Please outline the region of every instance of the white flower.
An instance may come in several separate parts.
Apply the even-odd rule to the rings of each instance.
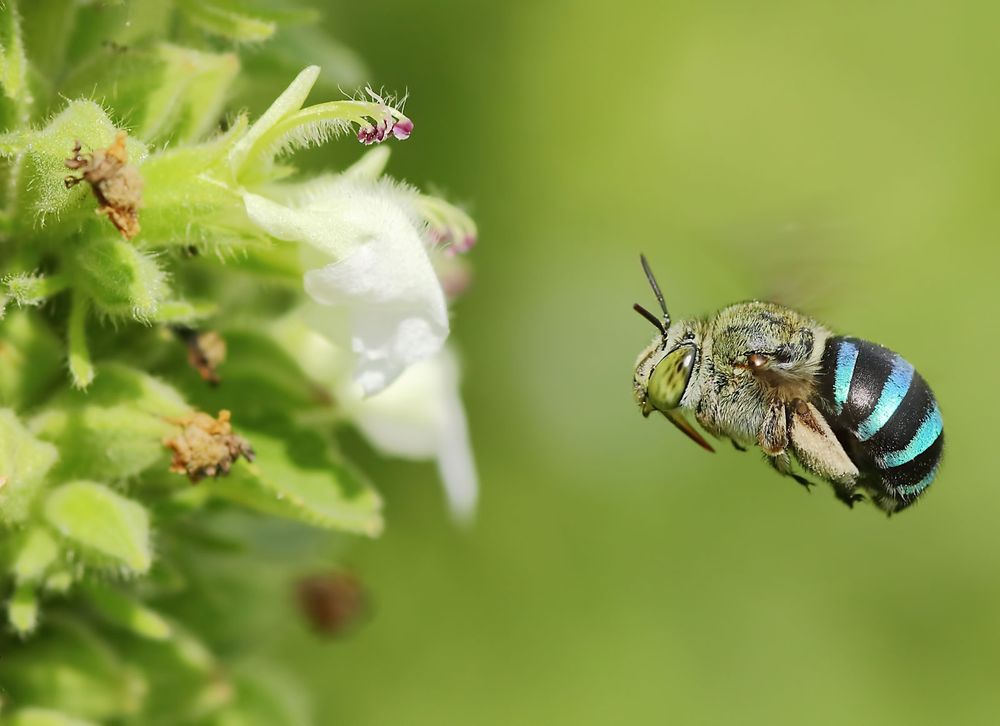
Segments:
[[[334,393],[339,412],[359,429],[374,446],[384,453],[417,460],[436,459],[451,511],[458,521],[469,522],[474,514],[478,495],[477,477],[467,429],[466,419],[459,393],[459,366],[453,353],[447,346],[434,356],[412,365],[391,385],[376,395],[365,397],[344,375],[344,353],[326,338],[311,329],[300,313],[291,313],[271,329],[271,333],[299,363],[308,376]]]
[[[340,398],[346,414],[373,444],[384,453],[414,459],[436,459],[451,511],[459,521],[469,522],[474,514],[478,495],[477,477],[468,434],[466,418],[459,394],[459,366],[451,350],[446,348],[435,356],[413,365],[394,383],[379,394],[366,398]]]
[[[309,317],[317,330],[336,343],[345,344],[356,355],[354,377],[366,396],[384,389],[412,364],[439,352],[450,330],[445,297],[422,238],[424,223],[417,217],[412,202],[417,194],[408,188],[388,181],[373,182],[347,173],[338,177],[327,177],[291,190],[290,200],[283,204],[249,192],[243,194],[249,219],[275,238],[303,243],[304,288],[311,299],[326,310],[314,308]]]

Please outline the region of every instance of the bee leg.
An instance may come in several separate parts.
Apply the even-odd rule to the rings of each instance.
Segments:
[[[848,508],[852,508],[856,502],[864,501],[865,498],[863,494],[852,486],[834,483],[833,487],[836,498],[844,503]]]
[[[746,452],[747,448],[736,441],[735,440],[731,440],[733,447],[737,450],[741,452]]]
[[[789,443],[787,424],[787,417],[784,402],[776,401],[771,403],[765,414],[758,436],[758,442],[762,450],[770,457],[778,457],[784,454]]]
[[[794,472],[790,455],[786,452],[776,456],[769,456],[768,460],[772,467],[780,473],[793,479],[808,491],[815,483]]]

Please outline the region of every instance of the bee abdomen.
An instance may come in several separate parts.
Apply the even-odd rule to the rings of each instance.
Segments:
[[[834,431],[863,476],[862,483],[875,488],[889,500],[880,504],[894,512],[908,505],[930,485],[938,469],[943,449],[943,423],[939,407],[929,386],[907,361],[892,351],[867,341],[845,337],[833,337],[827,343],[822,363],[820,395]]]

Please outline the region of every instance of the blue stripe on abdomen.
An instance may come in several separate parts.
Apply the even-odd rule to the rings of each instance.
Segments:
[[[837,351],[837,358],[834,381],[834,395],[835,411],[839,415],[842,411],[847,399],[858,355],[858,349],[856,345],[850,342],[842,341]]]
[[[921,493],[933,480],[937,473],[937,466],[935,466],[928,474],[915,484],[898,486],[897,491],[906,496],[915,496]]]
[[[878,457],[878,467],[885,469],[901,466],[909,462],[927,450],[938,438],[941,434],[943,429],[943,423],[939,408],[935,402],[929,414],[925,417],[917,431],[906,446],[902,449],[885,454]]]
[[[878,400],[874,408],[869,415],[858,427],[856,432],[860,441],[866,441],[876,434],[882,428],[895,412],[906,395],[911,383],[914,372],[913,366],[897,355],[893,360],[892,369],[884,384]]]

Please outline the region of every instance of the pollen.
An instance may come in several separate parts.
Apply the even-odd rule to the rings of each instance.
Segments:
[[[137,235],[140,230],[138,211],[142,204],[143,180],[136,166],[128,163],[125,132],[119,132],[110,147],[89,153],[82,153],[82,145],[78,140],[73,149],[73,156],[65,160],[65,164],[68,169],[80,172],[80,176],[70,175],[64,178],[65,187],[70,188],[84,181],[89,184],[98,202],[98,212],[108,218],[127,240]]]
[[[164,440],[163,444],[174,453],[169,471],[187,476],[193,484],[205,477],[217,477],[227,474],[236,460],[241,456],[248,461],[253,461],[255,456],[247,439],[233,433],[228,410],[221,410],[216,418],[200,411],[184,418],[171,420],[183,429],[177,437]]]

